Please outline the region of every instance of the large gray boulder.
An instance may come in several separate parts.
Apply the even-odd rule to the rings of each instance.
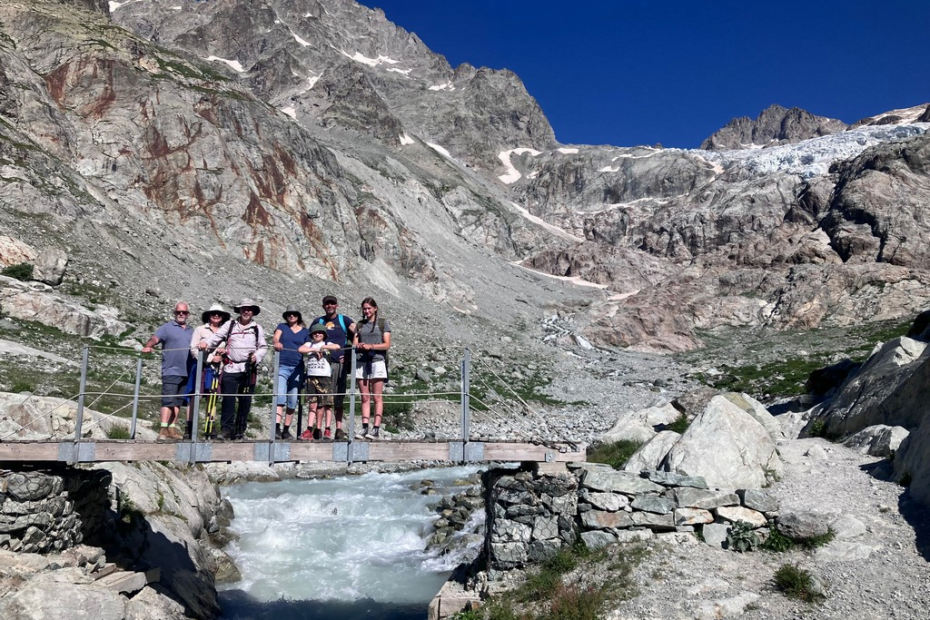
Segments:
[[[731,488],[760,488],[781,475],[783,468],[774,443],[765,427],[751,415],[725,397],[717,396],[710,401],[702,413],[698,415],[668,454],[664,467],[668,471],[691,476],[703,476],[710,487]]]
[[[909,492],[916,501],[930,508],[930,416],[924,418],[919,427],[904,439],[895,455],[894,466],[894,474],[897,481],[909,481]]]
[[[659,470],[661,465],[674,444],[680,439],[681,435],[673,431],[666,430],[657,434],[634,453],[622,468],[625,471],[638,472],[647,470],[652,471]]]
[[[673,423],[682,413],[669,402],[640,410],[627,412],[621,414],[612,428],[601,436],[601,442],[611,443],[623,440],[642,442],[648,442],[654,438],[658,432],[656,428]]]
[[[877,347],[859,371],[849,377],[836,396],[819,415],[812,419],[807,428],[820,419],[824,424],[824,430],[828,435],[847,436],[873,425],[902,426],[907,429],[915,429],[927,413],[925,392],[930,384],[930,353],[925,342],[902,336]]]

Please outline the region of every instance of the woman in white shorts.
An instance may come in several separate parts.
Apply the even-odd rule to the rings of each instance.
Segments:
[[[357,366],[356,375],[361,395],[362,431],[356,435],[356,439],[378,439],[383,413],[383,389],[388,377],[386,357],[391,341],[391,328],[387,319],[378,318],[378,306],[374,299],[368,297],[363,300],[361,310],[363,318],[356,323],[354,342]],[[369,430],[369,423],[372,399],[374,402],[374,426]]]

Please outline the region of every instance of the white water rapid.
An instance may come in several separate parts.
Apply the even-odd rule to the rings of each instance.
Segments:
[[[293,480],[271,483],[252,483],[230,487],[227,493],[236,513],[231,528],[241,538],[226,548],[242,573],[242,581],[221,587],[222,618],[230,620],[291,619],[425,619],[428,603],[466,553],[456,552],[441,556],[425,551],[436,513],[431,507],[444,495],[451,495],[464,489],[452,483],[475,473],[478,469],[458,467],[389,474],[372,474],[313,480]],[[432,480],[439,494],[430,496],[421,494],[420,480]],[[476,543],[467,552],[477,555]]]

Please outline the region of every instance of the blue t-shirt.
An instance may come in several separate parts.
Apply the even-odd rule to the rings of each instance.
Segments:
[[[348,336],[347,331],[355,324],[354,320],[347,316],[341,314],[345,327],[345,331],[337,318],[341,315],[337,315],[332,319],[328,319],[324,316],[316,318],[311,324],[323,324],[327,329],[327,334],[326,341],[337,344],[344,347],[350,344],[347,340]],[[330,359],[333,362],[341,362],[345,354],[344,348],[339,350],[331,352]]]
[[[302,326],[295,334],[287,323],[281,323],[276,327],[276,331],[281,330],[281,335],[278,340],[284,347],[280,352],[279,362],[280,366],[296,367],[303,364],[303,356],[296,350],[302,345],[309,341],[309,332],[307,328]]]
[[[160,326],[154,335],[162,346],[162,377],[171,376],[187,377],[189,368],[190,348],[193,330],[188,326],[182,326],[175,321],[171,321]]]

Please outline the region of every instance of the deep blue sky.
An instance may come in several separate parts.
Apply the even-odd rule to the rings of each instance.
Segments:
[[[389,20],[416,34],[435,52],[442,53],[454,67],[463,62],[516,72],[547,115],[560,142],[625,146],[660,143],[668,147],[697,147],[704,138],[736,116],[755,117],[773,102],[849,122],[892,109],[930,103],[930,0],[740,0],[534,0],[361,0],[365,6],[382,8]]]

